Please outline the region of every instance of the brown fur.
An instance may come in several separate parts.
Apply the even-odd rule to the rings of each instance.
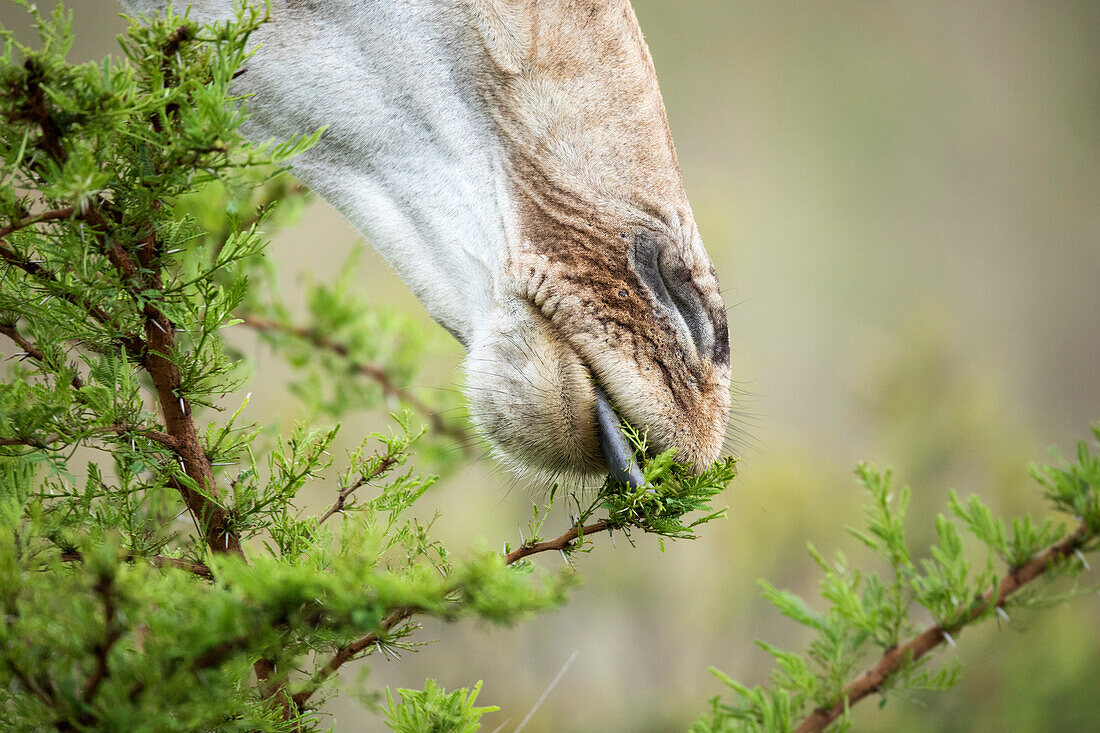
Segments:
[[[538,417],[546,428],[510,436],[521,424],[485,425],[486,432],[508,452],[531,464],[552,456],[548,467],[600,471],[592,418],[592,390],[580,368],[594,373],[626,420],[647,431],[654,448],[678,447],[682,459],[701,467],[718,456],[729,412],[729,347],[725,312],[714,270],[702,246],[686,196],[652,62],[628,0],[571,0],[531,2],[496,1],[495,6],[508,6],[513,23],[509,39],[485,38],[497,70],[483,81],[483,92],[507,145],[521,246],[510,254],[504,279],[510,293],[531,308],[530,328],[510,338],[534,351],[553,354],[552,364],[539,372],[551,384],[559,380],[569,385],[552,400],[534,398],[518,383],[505,399],[561,414]],[[663,272],[699,301],[710,322],[714,341],[702,354],[682,332],[639,272],[638,252],[657,252]],[[516,362],[520,353],[498,353],[495,357]],[[477,392],[471,388],[475,414],[480,414]]]

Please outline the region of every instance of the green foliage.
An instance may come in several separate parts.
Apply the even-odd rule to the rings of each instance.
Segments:
[[[415,509],[436,478],[410,465],[425,436],[406,406],[448,431],[435,409],[404,391],[434,341],[408,319],[374,307],[359,295],[350,266],[338,280],[310,287],[308,325],[294,325],[264,258],[267,232],[294,213],[306,194],[284,174],[289,159],[315,142],[317,135],[280,143],[252,144],[239,136],[248,100],[232,99],[229,83],[247,57],[248,36],[266,19],[262,11],[242,8],[234,21],[204,27],[170,11],[127,30],[121,58],[80,66],[67,63],[72,17],[61,8],[48,18],[29,7],[39,25],[40,47],[24,46],[7,30],[0,65],[0,333],[20,351],[0,382],[0,722],[5,729],[259,730],[304,731],[321,727],[315,711],[344,663],[375,653],[394,657],[415,645],[416,615],[509,624],[563,604],[576,580],[569,568],[551,574],[492,552],[450,553]],[[634,493],[608,483],[581,515],[603,514],[607,528],[693,538],[693,527],[720,516],[709,504],[735,473],[729,460],[696,477],[665,454],[646,464],[647,487]],[[248,364],[222,337],[238,323],[257,328],[292,367],[306,417],[330,420],[326,427],[305,420],[284,432],[246,420]],[[394,730],[474,731],[487,708],[473,707],[479,687],[445,693],[430,680],[423,691],[402,690],[384,712]],[[339,456],[340,418],[383,401],[394,411],[391,432],[373,434]],[[326,487],[332,503],[320,514],[303,511],[302,492]]]
[[[483,713],[496,711],[496,707],[473,707],[480,689],[480,682],[471,690],[464,688],[447,693],[432,679],[427,679],[424,691],[402,689],[398,690],[402,700],[401,704],[396,704],[391,693],[387,690],[388,708],[385,712],[388,726],[398,733],[473,733],[481,728],[479,721]]]
[[[884,704],[890,691],[949,688],[958,680],[959,666],[950,660],[936,668],[927,652],[944,642],[953,647],[960,631],[995,615],[1006,621],[1012,609],[1042,602],[1050,593],[1050,578],[1075,575],[1087,567],[1083,553],[1097,549],[1100,526],[1100,458],[1082,441],[1075,463],[1031,468],[1056,510],[1072,517],[1077,526],[1071,531],[1050,517],[1039,520],[1027,516],[1013,521],[1011,531],[974,495],[963,502],[952,492],[948,508],[985,553],[979,562],[971,560],[958,526],[943,514],[936,517],[937,543],[929,547],[927,557],[913,558],[905,538],[904,519],[910,496],[909,488],[893,491],[891,474],[861,464],[855,473],[870,496],[862,529],[849,531],[889,568],[884,575],[857,570],[841,552],[830,561],[812,547],[810,551],[823,574],[819,590],[828,610],[816,611],[800,596],[762,581],[765,598],[782,614],[813,633],[807,650],[799,655],[760,641],[758,645],[774,657],[777,667],[768,686],[747,687],[715,669],[711,671],[728,689],[732,699],[712,698],[708,712],[693,724],[692,733],[790,731],[815,710],[834,710],[835,719],[812,730],[849,728],[849,706],[868,694],[880,694]],[[874,662],[886,666],[882,678],[864,682],[857,676]],[[920,609],[931,615],[935,625],[922,631],[914,617]],[[1047,585],[1023,586],[1041,574]],[[1100,442],[1099,424],[1092,431]]]
[[[711,503],[729,484],[737,474],[735,457],[722,458],[697,475],[688,467],[675,461],[675,449],[671,449],[646,460],[643,467],[644,484],[636,489],[607,480],[595,500],[579,513],[582,524],[599,509],[606,513],[606,520],[611,529],[624,530],[629,538],[631,529],[638,529],[662,538],[677,539],[695,539],[695,527],[725,516],[726,508],[715,510]],[[626,425],[628,436],[635,440],[639,455],[647,455],[645,441]]]
[[[344,663],[376,653],[394,657],[418,644],[416,616],[510,624],[563,604],[576,580],[570,569],[541,573],[524,557],[547,550],[587,551],[596,532],[693,540],[699,526],[725,515],[713,503],[737,472],[732,458],[694,474],[667,452],[645,460],[643,486],[633,489],[608,481],[591,496],[569,495],[574,527],[554,539],[541,539],[547,511],[537,506],[522,545],[511,551],[451,553],[415,509],[436,478],[410,466],[433,434],[462,435],[438,414],[454,406],[446,392],[425,401],[404,389],[436,347],[434,337],[405,316],[374,306],[357,290],[353,260],[336,279],[310,285],[304,322],[294,320],[265,257],[266,232],[293,217],[308,194],[285,174],[287,162],[321,135],[258,145],[240,138],[247,100],[233,99],[229,84],[247,57],[248,36],[265,20],[264,11],[242,8],[234,21],[205,27],[170,12],[131,27],[122,40],[122,57],[97,64],[69,65],[72,19],[61,7],[47,18],[28,6],[39,27],[39,46],[26,46],[5,29],[0,67],[0,334],[19,350],[0,382],[0,722],[10,730],[318,730],[317,708]],[[1076,575],[1100,536],[1100,458],[1081,442],[1074,462],[1031,468],[1052,506],[1077,524],[1070,528],[1050,517],[1000,520],[976,497],[951,496],[926,555],[913,555],[903,529],[910,491],[893,489],[891,474],[860,465],[857,475],[870,496],[863,529],[850,531],[886,570],[877,574],[809,548],[821,571],[822,612],[796,594],[762,582],[764,598],[813,636],[803,654],[759,642],[777,664],[768,686],[747,687],[716,671],[729,699],[714,698],[692,731],[788,731],[815,710],[831,712],[825,724],[844,729],[857,696],[953,685],[957,664],[934,665],[927,652],[983,619],[1056,598],[1034,578]],[[283,432],[244,419],[249,366],[222,334],[238,324],[254,328],[295,371],[291,387],[307,419]],[[386,720],[394,731],[476,731],[488,707],[474,707],[481,684],[447,693],[429,679],[422,690],[387,691]],[[393,411],[393,426],[339,454],[340,419],[383,403]],[[332,502],[321,514],[303,511],[302,491],[328,486]],[[862,669],[888,661],[883,678],[857,690]],[[457,458],[430,452],[435,471]],[[644,437],[628,430],[640,455],[648,455]],[[922,631],[913,614],[929,614],[934,625]],[[415,424],[413,412],[433,423],[429,433]]]

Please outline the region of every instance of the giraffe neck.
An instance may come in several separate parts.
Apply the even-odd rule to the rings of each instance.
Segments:
[[[294,2],[275,3],[276,21],[258,30],[256,51],[238,82],[251,97],[246,134],[255,139],[284,138],[327,125],[319,143],[294,161],[294,174],[354,223],[391,265],[435,320],[466,345],[493,308],[494,280],[511,234],[512,206],[506,172],[506,152],[474,81],[489,63],[476,34],[457,12],[441,12],[439,0],[406,0],[402,2],[312,3],[306,16]]]

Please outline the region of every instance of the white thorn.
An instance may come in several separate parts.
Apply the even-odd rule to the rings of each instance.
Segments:
[[[1008,623],[1010,621],[1010,617],[1004,610],[1001,606],[996,606],[996,612],[999,617]]]
[[[566,565],[570,565],[567,557],[563,549],[559,549],[559,551],[562,557],[563,561]]]
[[[956,648],[956,644],[954,640],[950,634],[946,630],[941,630],[941,634],[943,637],[952,648]]]
[[[1078,559],[1079,559],[1086,571],[1091,570],[1091,568],[1088,562],[1083,554],[1079,549],[1075,549],[1074,553]]]

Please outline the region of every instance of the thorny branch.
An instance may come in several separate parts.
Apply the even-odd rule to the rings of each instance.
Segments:
[[[362,475],[350,485],[340,490],[335,501],[318,519],[318,526],[323,524],[335,514],[342,511],[351,495],[358,489],[388,472],[391,468],[397,464],[397,459],[387,455],[369,474]]]
[[[417,609],[408,608],[394,611],[384,618],[377,629],[353,641],[337,650],[324,666],[317,670],[307,686],[292,696],[291,700],[296,708],[301,710],[327,679],[341,667],[365,650],[381,642],[386,633],[415,614]],[[556,551],[563,552],[573,547],[575,542],[589,536],[612,528],[608,520],[601,520],[587,525],[576,524],[563,534],[551,540],[527,543],[504,555],[505,565],[511,565],[525,558],[539,553]]]
[[[895,647],[884,654],[876,664],[844,689],[841,699],[830,708],[817,708],[795,728],[795,733],[816,733],[822,731],[852,706],[868,696],[881,692],[883,684],[896,672],[921,658],[946,641],[952,633],[980,618],[992,609],[1000,607],[1006,599],[1026,584],[1040,577],[1061,561],[1078,551],[1093,535],[1084,521],[1072,534],[1002,577],[995,593],[991,590],[979,598],[967,614],[949,627],[938,625],[927,628],[904,645]]]
[[[95,589],[101,600],[104,611],[105,632],[103,640],[95,646],[95,667],[86,682],[81,695],[83,702],[91,701],[96,691],[108,674],[108,657],[112,648],[122,635],[122,631],[117,622],[116,611],[112,578],[104,576],[97,581]]]
[[[111,425],[75,436],[69,436],[58,433],[52,433],[39,438],[33,437],[8,437],[0,438],[0,447],[27,446],[40,450],[49,450],[53,444],[60,443],[68,444],[77,438],[85,438],[100,435],[140,435],[170,450],[175,450],[177,446],[175,439],[171,435],[155,430],[140,428],[128,425]]]
[[[10,226],[0,229],[0,240],[14,232],[32,225],[43,222],[71,218],[76,210],[72,207],[64,207],[64,208],[53,210],[27,216]]]
[[[41,363],[48,363],[47,355],[35,344],[20,333],[15,325],[7,324],[0,324],[0,334],[6,336],[22,349],[25,356]],[[80,376],[74,373],[71,382],[72,387],[78,390],[85,386]]]
[[[0,241],[0,259],[10,266],[14,266],[47,285],[51,286],[53,295],[82,309],[98,322],[111,328],[120,335],[120,340],[132,357],[140,354],[140,344],[133,337],[123,334],[106,311],[78,294],[68,291],[58,277],[38,263],[22,257]]]
[[[583,526],[576,524],[557,538],[541,542],[526,543],[505,555],[505,564],[510,565],[528,556],[544,552],[558,551],[563,552],[571,548],[578,539],[610,529],[612,525],[606,520],[602,520]]]
[[[175,325],[147,299],[144,306],[145,337],[120,332],[103,309],[76,294],[65,292],[58,278],[38,264],[27,260],[0,242],[0,259],[57,288],[59,296],[81,307],[97,321],[113,327],[131,358],[143,366],[153,380],[168,433],[175,441],[174,449],[188,478],[197,485],[197,489],[182,481],[174,482],[195,519],[207,545],[215,552],[232,553],[243,557],[239,535],[231,529],[228,513],[217,501],[217,489],[210,460],[203,451],[187,400],[182,396],[179,369],[170,359],[174,346]],[[90,226],[105,254],[127,282],[133,296],[144,290],[163,290],[158,263],[155,235],[151,234],[139,247],[137,264],[118,242],[108,240],[111,222],[120,220],[108,202],[99,199],[89,202],[79,210],[69,207],[26,217],[0,232],[0,238],[17,229],[45,221],[77,217]],[[37,70],[32,68],[27,82],[26,105],[14,115],[39,127],[42,133],[37,146],[57,163],[63,164],[68,154],[59,140],[61,132],[39,81]]]
[[[162,441],[178,455],[186,475],[198,485],[198,491],[183,482],[175,482],[188,508],[196,519],[207,545],[214,551],[243,555],[238,534],[230,529],[228,513],[218,502],[213,469],[202,448],[187,399],[181,396],[179,370],[168,357],[175,347],[175,326],[156,306],[146,301],[143,310],[145,321],[145,338],[131,334],[121,334],[120,338],[130,356],[145,368],[153,382],[171,441]],[[108,243],[109,220],[95,204],[76,215],[87,223],[110,260],[128,282],[133,294],[145,289],[162,290],[163,286],[155,264],[156,242],[152,235],[141,245],[138,264],[118,243]],[[39,280],[60,287],[59,279],[40,265],[24,258],[0,243],[0,258]],[[98,306],[75,294],[59,291],[57,295],[80,307],[102,324],[114,327],[111,317]],[[25,218],[10,230],[45,221],[67,218],[73,215],[73,210],[63,209]],[[33,353],[20,344],[32,356],[43,353],[37,349]]]
[[[171,450],[175,450],[177,444],[172,436],[160,431],[151,430],[124,425],[112,425],[83,434],[82,437],[89,437],[97,435],[141,435]],[[56,433],[52,433],[40,438],[29,437],[25,438],[0,438],[0,447],[23,445],[29,446],[41,450],[49,450],[52,444],[63,442],[67,443],[71,441],[72,437]]]
[[[124,559],[129,562],[147,561],[155,567],[160,568],[168,567],[182,570],[207,580],[213,580],[214,576],[209,566],[204,563],[197,561],[160,555],[144,556],[129,554]],[[68,551],[61,554],[61,560],[65,562],[83,562],[83,555],[77,551]]]
[[[201,445],[188,402],[181,394],[179,370],[169,357],[175,346],[175,326],[156,306],[146,301],[143,310],[145,321],[145,338],[131,334],[119,334],[129,356],[146,368],[153,382],[171,441],[161,441],[177,453],[186,475],[199,486],[197,490],[180,481],[175,482],[188,508],[196,519],[207,545],[215,552],[243,555],[238,534],[231,529],[227,511],[217,501],[217,491],[211,464]],[[128,282],[133,294],[145,289],[163,290],[159,270],[155,267],[156,243],[152,235],[141,245],[138,264],[118,243],[108,243],[109,220],[94,203],[76,215],[87,223],[110,260]],[[24,258],[0,242],[0,258],[39,280],[60,288],[61,284],[58,278],[40,265]],[[108,314],[99,307],[78,295],[60,290],[57,295],[82,308],[100,323],[117,328]],[[15,225],[0,231],[0,235],[41,222],[68,218],[74,215],[73,209],[61,209],[25,218]],[[20,338],[12,337],[32,357],[42,356],[40,349],[29,350]],[[13,328],[5,332],[11,338]]]
[[[92,431],[88,436],[104,434],[127,435],[140,435],[170,450],[176,451],[177,445],[174,437],[162,431],[129,425],[110,425]],[[62,371],[55,365],[50,365],[45,353],[34,343],[21,334],[14,325],[0,324],[0,333],[6,336],[23,349],[25,357],[33,359],[57,371]],[[71,439],[57,432],[41,438],[18,438],[12,437],[0,438],[0,446],[8,446],[25,445],[45,451],[52,444]],[[85,385],[78,375],[74,375],[71,381],[73,388],[79,390]],[[79,393],[76,398],[82,401]]]
[[[167,432],[175,441],[174,449],[181,462],[185,475],[197,484],[197,489],[180,480],[173,482],[194,517],[207,544],[213,552],[234,554],[243,557],[239,534],[232,529],[228,511],[218,502],[216,484],[210,459],[206,456],[197,432],[189,402],[182,394],[179,369],[169,356],[175,350],[175,324],[151,302],[146,300],[142,311],[145,318],[144,338],[133,337],[139,345],[140,362],[152,380],[163,416]],[[137,264],[121,244],[107,242],[108,218],[95,206],[90,206],[84,216],[89,223],[111,262],[125,279],[135,301],[139,300],[137,293],[146,290],[162,291],[163,285],[156,259],[159,254],[155,236],[151,233],[140,245]]]
[[[472,451],[473,439],[468,431],[459,426],[444,420],[443,416],[407,390],[394,384],[388,373],[382,367],[368,362],[354,361],[353,366],[357,372],[375,381],[386,395],[404,402],[423,415],[429,420],[434,431],[454,438],[467,454]],[[350,358],[349,350],[346,345],[333,340],[311,328],[299,327],[247,313],[238,313],[237,317],[247,326],[258,332],[278,332],[304,340],[316,346],[346,358]]]

